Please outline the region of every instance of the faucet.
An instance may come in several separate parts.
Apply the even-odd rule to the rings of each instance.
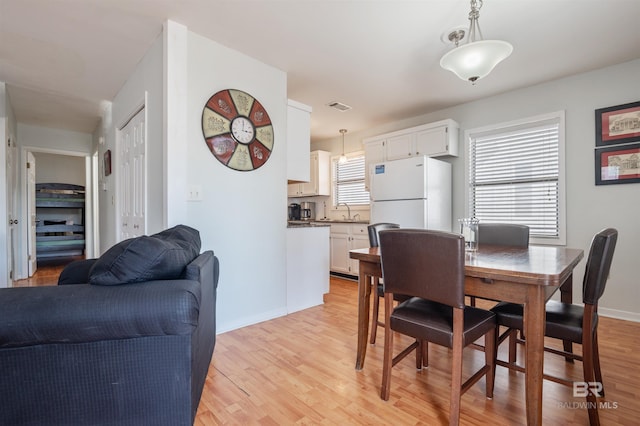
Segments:
[[[346,207],[347,207],[348,213],[348,218],[347,216],[346,220],[351,220],[350,208],[347,203],[346,203],[342,202],[344,203],[339,203],[338,206],[343,205]],[[343,217],[344,219],[344,214]]]

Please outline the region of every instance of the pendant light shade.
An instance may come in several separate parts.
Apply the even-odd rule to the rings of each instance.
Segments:
[[[471,0],[471,10],[469,14],[470,25],[466,35],[464,30],[457,30],[450,33],[447,38],[455,44],[455,48],[444,55],[440,61],[441,67],[453,72],[461,79],[470,81],[474,84],[478,80],[488,75],[496,65],[508,57],[513,51],[512,45],[506,41],[496,40],[483,40],[479,22],[479,11],[482,6],[482,0],[475,0]],[[460,41],[466,38],[466,42],[461,45]]]
[[[512,53],[513,49],[512,45],[504,41],[498,40],[482,40],[459,46],[445,54],[440,60],[440,64],[443,68],[453,72],[461,79],[473,82],[484,77],[490,73],[498,63],[505,59]]]

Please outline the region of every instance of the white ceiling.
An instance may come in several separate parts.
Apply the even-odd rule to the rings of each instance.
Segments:
[[[469,0],[113,0],[0,0],[0,81],[5,81],[18,122],[91,133],[97,126],[101,100],[112,100],[161,31],[163,22],[169,18],[186,26],[191,30],[288,73],[288,97],[312,106],[312,140],[339,137],[339,128],[356,131],[557,78],[640,58],[640,0],[485,0],[479,19],[485,39],[502,39],[514,44],[514,53],[485,78],[473,86],[439,67],[439,58],[452,47],[441,40],[441,36],[456,27],[468,26]],[[336,100],[354,107],[344,114],[326,106]]]

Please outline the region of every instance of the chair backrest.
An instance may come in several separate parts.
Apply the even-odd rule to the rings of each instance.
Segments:
[[[368,226],[368,232],[370,247],[379,247],[379,232],[383,230],[391,229],[395,229],[399,228],[399,224],[391,223],[375,223],[377,224],[372,224]]]
[[[588,304],[597,305],[599,299],[604,292],[605,287],[609,274],[618,234],[617,230],[612,228],[608,228],[601,231],[595,235],[592,241],[590,251],[587,262],[585,272],[583,283],[583,303]]]
[[[464,276],[465,259],[464,238],[459,234],[433,230],[415,229],[394,229],[381,231],[379,235],[382,267],[384,282],[384,292],[420,297],[458,308],[464,308]]]
[[[529,227],[524,225],[505,223],[478,223],[478,244],[499,245],[528,248],[529,242]]]

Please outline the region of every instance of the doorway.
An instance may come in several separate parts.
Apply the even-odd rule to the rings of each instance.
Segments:
[[[47,248],[43,249],[43,241],[38,241],[38,236],[60,236],[59,241],[78,239],[77,232],[66,232],[62,229],[52,233],[43,234],[38,226],[43,225],[46,219],[49,226],[56,220],[64,221],[64,225],[72,224],[75,228],[82,227],[84,246],[80,256],[95,257],[94,237],[95,211],[94,205],[93,160],[89,154],[76,152],[45,149],[34,147],[22,147],[23,166],[21,172],[23,184],[20,189],[22,203],[22,234],[20,240],[23,244],[15,253],[20,262],[20,279],[32,277],[37,269],[37,261],[55,260],[56,256],[46,252]],[[83,207],[79,209],[59,209],[54,215],[58,214],[62,217],[52,219],[51,212],[44,209],[40,213],[34,199],[35,185],[44,183],[66,183],[75,185],[84,189],[83,198]],[[78,258],[77,253],[69,251],[65,253],[60,252],[61,256],[57,260],[66,259],[67,263]],[[60,195],[52,191],[54,198]]]

